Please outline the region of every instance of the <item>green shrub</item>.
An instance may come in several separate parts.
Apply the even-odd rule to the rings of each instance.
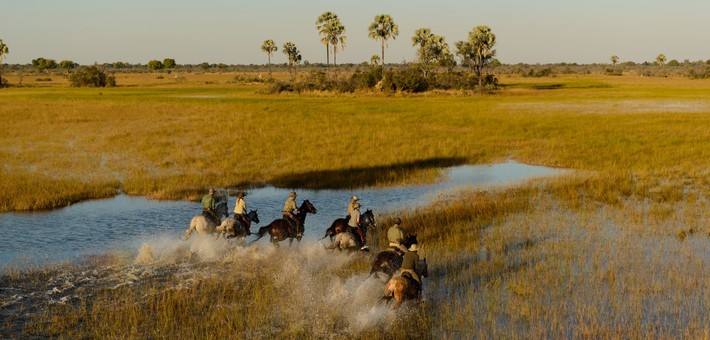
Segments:
[[[114,76],[107,74],[96,66],[91,66],[79,69],[69,75],[70,85],[73,87],[112,87],[116,86],[116,81]]]

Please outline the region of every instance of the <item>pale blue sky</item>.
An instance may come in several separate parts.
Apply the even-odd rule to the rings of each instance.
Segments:
[[[334,11],[346,27],[347,47],[338,54],[338,63],[368,61],[373,54],[379,54],[379,43],[367,37],[367,28],[375,15],[383,13],[391,15],[400,28],[400,35],[389,43],[385,56],[387,62],[412,61],[416,55],[410,39],[417,28],[429,27],[434,34],[443,35],[454,52],[454,42],[466,39],[468,32],[476,25],[489,25],[496,36],[498,58],[505,63],[555,63],[559,62],[608,63],[610,55],[618,55],[621,61],[652,61],[661,52],[670,59],[710,60],[710,0],[539,0],[535,1],[515,0],[466,1],[452,0],[371,0],[347,1],[303,0],[299,1],[273,0],[252,1],[228,0],[3,0],[0,4],[0,38],[11,48],[4,63],[28,63],[39,56],[59,61],[67,59],[83,64],[121,61],[144,64],[153,59],[173,58],[180,64],[195,64],[203,62],[234,64],[265,64],[267,56],[259,50],[264,39],[273,39],[280,49],[271,59],[278,64],[286,61],[280,47],[287,41],[295,42],[304,59],[313,62],[325,62],[325,47],[320,42],[315,26],[315,19],[324,11]]]

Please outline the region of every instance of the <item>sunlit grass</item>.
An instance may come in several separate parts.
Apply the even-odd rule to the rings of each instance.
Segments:
[[[660,80],[635,77],[575,77],[540,80],[532,85],[553,82],[566,85],[554,90],[530,90],[530,79],[505,79],[513,84],[496,96],[374,96],[342,95],[320,96],[260,95],[257,87],[221,82],[232,75],[214,75],[217,84],[188,83],[162,86],[149,82],[142,86],[100,89],[44,88],[8,88],[0,92],[0,157],[3,163],[3,173],[10,177],[55,178],[65,181],[80,180],[91,186],[117,183],[124,192],[163,198],[187,198],[209,186],[236,187],[267,184],[281,178],[311,173],[373,168],[436,159],[461,159],[469,164],[514,159],[533,164],[582,169],[632,172],[637,175],[707,182],[710,141],[710,90],[710,82],[673,79]],[[16,202],[18,189],[2,191],[3,210],[25,210],[29,205]],[[57,204],[41,202],[44,191],[23,187],[25,199],[37,202],[32,208],[51,208]],[[93,198],[101,195],[66,187],[59,196]],[[125,75],[137,85],[150,75]],[[380,185],[405,182],[382,178]],[[15,180],[8,180],[7,186],[12,187]],[[209,79],[209,75],[193,75]]]
[[[320,244],[304,244],[296,249],[274,249],[267,243],[245,247],[228,247],[215,243],[172,243],[166,248],[147,244],[134,259],[110,256],[78,267],[10,267],[1,278],[4,287],[27,287],[46,292],[60,285],[70,301],[51,305],[4,320],[6,336],[92,338],[307,338],[543,338],[707,338],[709,334],[710,226],[710,81],[665,78],[577,76],[540,79],[503,77],[504,91],[486,96],[457,93],[380,96],[365,94],[260,95],[256,87],[229,83],[229,75],[165,85],[143,75],[126,77],[139,86],[110,89],[12,88],[0,91],[0,160],[0,208],[4,211],[58,207],[76,200],[113,194],[116,190],[162,198],[195,198],[207,186],[236,187],[265,184],[308,186],[384,185],[425,182],[437,177],[437,166],[514,159],[528,163],[576,169],[571,175],[509,188],[467,189],[457,196],[421,203],[427,206],[398,212],[407,231],[416,232],[429,265],[422,304],[394,312],[377,304],[383,284],[367,279],[371,257],[328,254]],[[386,245],[385,231],[395,215],[377,215],[381,229],[370,234],[373,255]],[[63,288],[64,282],[92,276],[98,277],[92,287]]]

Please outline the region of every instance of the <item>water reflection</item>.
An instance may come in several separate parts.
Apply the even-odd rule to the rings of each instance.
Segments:
[[[168,235],[175,238],[183,234],[191,218],[201,211],[199,203],[180,201],[157,201],[121,195],[114,198],[80,203],[56,211],[27,213],[9,213],[0,215],[0,230],[3,236],[0,242],[0,267],[8,263],[24,259],[41,262],[68,259],[82,255],[101,253],[109,251],[136,251],[142,243],[158,237]],[[353,194],[357,194],[364,209],[373,209],[377,214],[423,204],[440,195],[445,195],[466,186],[485,185],[501,185],[534,178],[559,174],[562,170],[510,162],[500,164],[477,166],[458,166],[445,169],[447,176],[443,181],[430,185],[350,190],[309,190],[297,189],[299,206],[304,199],[309,199],[318,210],[317,214],[309,215],[306,221],[306,239],[319,239],[333,220],[346,215],[348,201]],[[252,231],[280,217],[283,204],[291,189],[268,187],[249,191],[246,198],[249,208],[258,210],[261,223],[252,227]],[[230,197],[230,213],[234,204],[234,197]]]

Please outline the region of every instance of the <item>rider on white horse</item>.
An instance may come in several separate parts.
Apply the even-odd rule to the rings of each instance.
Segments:
[[[214,196],[214,189],[210,187],[208,194],[203,197],[201,203],[203,210],[203,214],[206,218],[210,218],[217,226],[220,221],[215,211],[216,203]]]

